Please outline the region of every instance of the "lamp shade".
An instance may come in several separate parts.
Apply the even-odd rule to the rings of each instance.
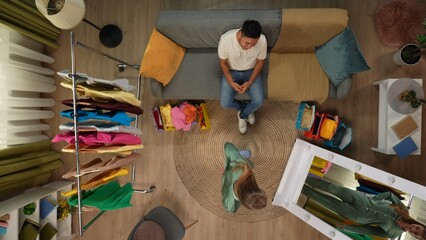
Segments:
[[[73,28],[79,24],[83,19],[85,15],[85,4],[83,0],[61,0],[63,1],[62,9],[56,8],[57,12],[53,11],[49,11],[50,4],[48,3],[53,0],[36,0],[35,2],[38,9],[52,24],[61,29],[69,29]]]

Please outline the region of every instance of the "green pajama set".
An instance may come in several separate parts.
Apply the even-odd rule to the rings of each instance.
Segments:
[[[345,218],[355,222],[360,225],[344,225],[343,231],[351,232],[366,235],[390,238],[395,238],[401,235],[404,231],[398,226],[396,222],[400,217],[390,205],[389,200],[392,204],[400,206],[402,210],[406,207],[395,195],[389,192],[385,192],[377,195],[371,198],[360,192],[339,185],[335,185],[318,178],[308,177],[302,191],[302,193],[316,201]],[[314,189],[321,190],[331,194],[339,198],[339,199],[320,192]]]
[[[234,192],[234,187],[233,189],[234,184],[242,174],[243,168],[237,166],[247,164],[251,168],[255,167],[254,166],[253,162],[249,160],[244,158],[240,153],[238,149],[232,144],[226,141],[224,148],[225,154],[225,161],[224,172],[222,178],[222,202],[224,207],[228,212],[235,213],[240,206],[240,202]]]

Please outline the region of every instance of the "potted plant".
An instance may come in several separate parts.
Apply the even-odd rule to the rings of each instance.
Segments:
[[[426,103],[426,100],[424,99],[419,98],[416,96],[416,92],[412,90],[407,90],[400,93],[399,98],[402,101],[407,102],[411,104],[412,108],[417,108],[424,103]]]
[[[418,34],[416,38],[416,43],[418,44],[408,44],[404,46],[398,51],[395,53],[393,58],[396,64],[401,65],[413,65],[419,62],[422,56],[422,55],[426,55],[426,34]],[[423,25],[426,30],[426,17],[424,21],[423,20]]]

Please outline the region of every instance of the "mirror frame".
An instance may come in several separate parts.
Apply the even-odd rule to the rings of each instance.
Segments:
[[[295,143],[289,158],[275,196],[272,203],[273,205],[283,207],[290,212],[325,235],[332,239],[343,239],[352,240],[350,238],[319,218],[298,205],[296,205],[313,160],[314,156],[316,156],[345,168],[355,173],[358,173],[396,189],[400,190],[410,195],[426,200],[426,187],[376,168],[367,165],[322,148],[300,139],[296,139]]]

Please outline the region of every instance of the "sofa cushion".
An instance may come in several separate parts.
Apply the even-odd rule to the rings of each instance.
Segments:
[[[360,50],[355,37],[351,29],[347,27],[346,29],[323,45],[316,48],[316,55],[320,64],[329,77],[334,86],[338,86],[341,82],[349,77],[353,74],[360,72],[365,71],[370,69]]]
[[[188,49],[182,62],[178,70],[170,83],[166,86],[162,87],[162,91],[155,82],[151,82],[151,90],[154,96],[165,99],[220,99],[220,89],[222,74],[216,48],[205,48],[203,49]],[[268,56],[267,58],[262,73],[262,78],[267,79],[268,61]],[[249,99],[248,94],[242,94],[237,96],[237,99]],[[265,94],[267,87],[267,81],[263,81]]]
[[[164,85],[167,85],[175,74],[179,66],[182,61],[185,54],[185,49],[163,35],[155,29],[154,29],[151,36],[145,51],[142,61],[140,71],[141,75],[148,77],[153,78],[160,82]]]
[[[309,9],[283,9],[282,16],[282,30],[276,43],[271,52],[284,53],[290,53],[313,52],[315,47],[321,45],[342,31],[347,27],[348,19],[348,15],[347,10],[343,9],[329,8],[313,8]]]
[[[222,34],[232,29],[240,28],[245,20],[250,19],[255,19],[261,24],[263,34],[266,36],[268,47],[272,47],[275,43],[280,31],[281,21],[281,9],[275,9],[271,10],[265,9],[214,9],[216,10],[207,9],[205,10],[168,10],[160,12],[156,23],[156,27],[160,32],[185,48],[216,48]]]
[[[298,103],[302,101],[316,101],[320,103],[324,102],[327,99],[329,90],[329,81],[327,76],[319,64],[314,53],[286,53],[288,54],[271,53],[268,77],[268,98],[291,101]]]

